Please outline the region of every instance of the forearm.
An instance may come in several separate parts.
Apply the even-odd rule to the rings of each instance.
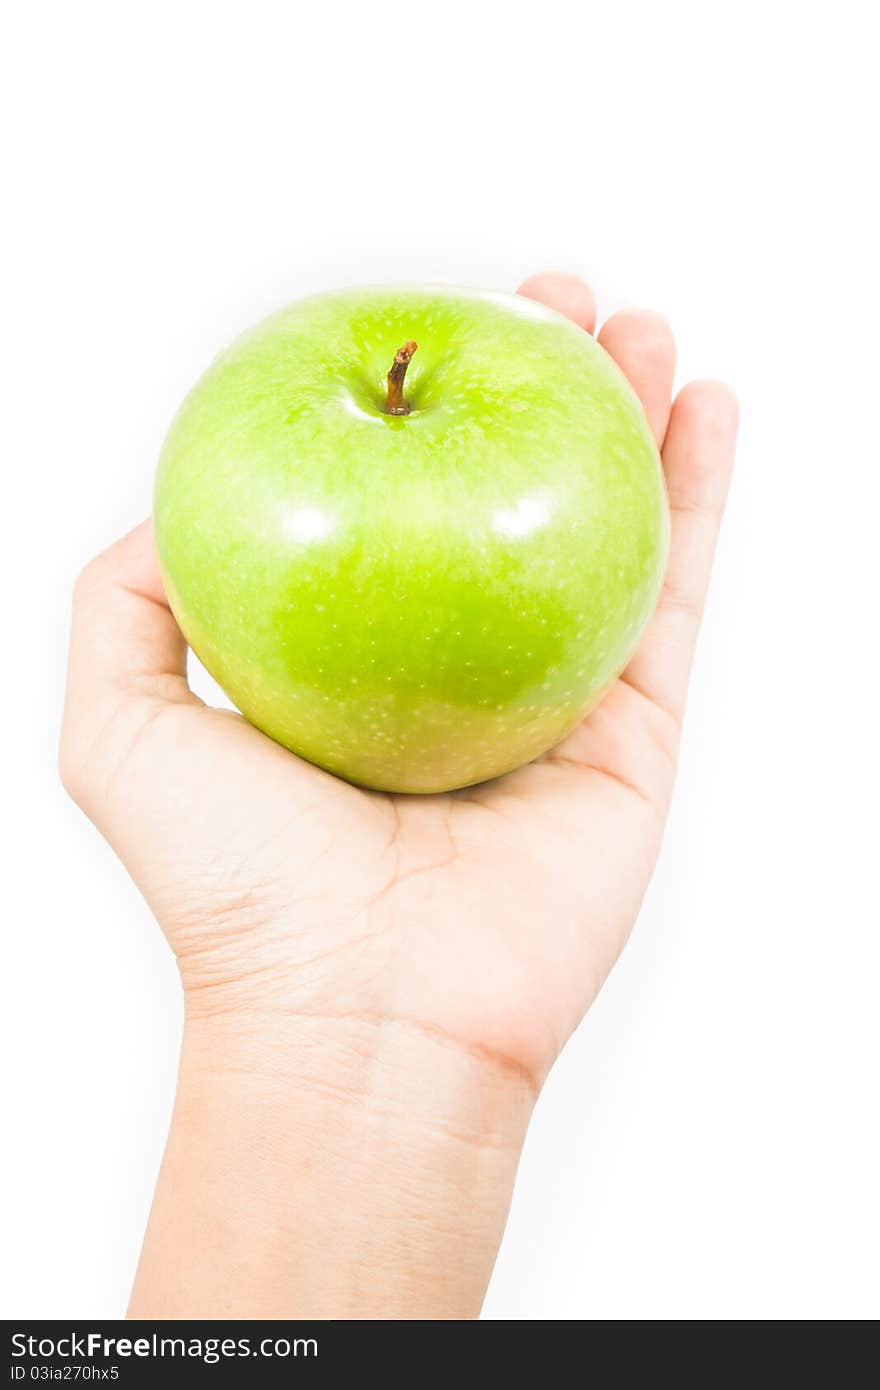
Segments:
[[[529,1084],[498,1062],[464,1051],[450,1040],[391,1022],[294,1019],[263,1015],[187,1020],[173,1120],[130,1306],[130,1316],[170,1318],[466,1318],[478,1315],[503,1230],[518,1158],[533,1099]]]

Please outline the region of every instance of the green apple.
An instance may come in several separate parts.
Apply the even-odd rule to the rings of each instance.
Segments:
[[[554,312],[523,297],[429,287],[366,289],[328,294],[291,305],[236,341],[200,379],[175,418],[159,461],[154,523],[162,573],[171,607],[190,645],[242,713],[269,736],[325,769],[370,788],[429,794],[473,784],[516,768],[554,746],[583,718],[626,663],[658,597],[668,547],[668,511],[659,456],[639,401],[618,368],[593,338]]]

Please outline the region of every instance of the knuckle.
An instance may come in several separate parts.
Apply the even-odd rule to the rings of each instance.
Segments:
[[[709,378],[694,380],[683,387],[680,395],[688,407],[698,413],[704,428],[708,432],[722,437],[735,434],[739,422],[740,410],[738,398],[733,389],[725,382]]]
[[[106,553],[102,553],[86,563],[80,571],[75,580],[73,588],[74,605],[79,605],[90,600],[98,589],[106,582],[108,571]]]
[[[609,326],[615,334],[622,333],[635,341],[640,356],[647,360],[664,359],[674,354],[675,348],[674,334],[667,320],[656,311],[637,309],[622,310],[609,321]]]
[[[58,755],[58,772],[61,783],[68,796],[78,805],[82,807],[88,798],[87,778],[82,760],[71,746],[69,739],[66,735],[62,737]]]

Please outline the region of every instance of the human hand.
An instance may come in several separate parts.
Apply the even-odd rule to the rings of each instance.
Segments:
[[[565,742],[539,760],[491,783],[442,796],[396,796],[357,789],[294,757],[232,712],[207,708],[188,688],[185,644],[164,598],[148,522],[88,565],[77,586],[61,759],[64,783],[118,852],[153,909],[176,956],[183,982],[192,1072],[286,1076],[298,1093],[321,1097],[321,1132],[327,1098],[442,1134],[441,1147],[460,1141],[505,1154],[500,1214],[487,1212],[486,1222],[499,1236],[514,1166],[532,1101],[556,1055],[600,988],[635,920],[660,844],[672,787],[688,676],[733,457],[737,407],[727,387],[693,382],[672,402],[674,347],[668,328],[654,315],[626,312],[611,317],[598,337],[636,388],[662,451],[672,514],[671,558],[659,607],[632,661],[599,706]],[[541,274],[519,291],[559,309],[591,333],[596,313],[588,287],[571,277]],[[485,1279],[482,1264],[463,1307]]]

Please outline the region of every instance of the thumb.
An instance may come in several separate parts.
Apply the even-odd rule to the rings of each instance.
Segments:
[[[62,779],[71,795],[88,813],[148,726],[169,706],[200,703],[188,688],[186,676],[186,644],[167,603],[158,568],[151,521],[146,521],[87,565],[75,585],[66,693],[59,760]]]

